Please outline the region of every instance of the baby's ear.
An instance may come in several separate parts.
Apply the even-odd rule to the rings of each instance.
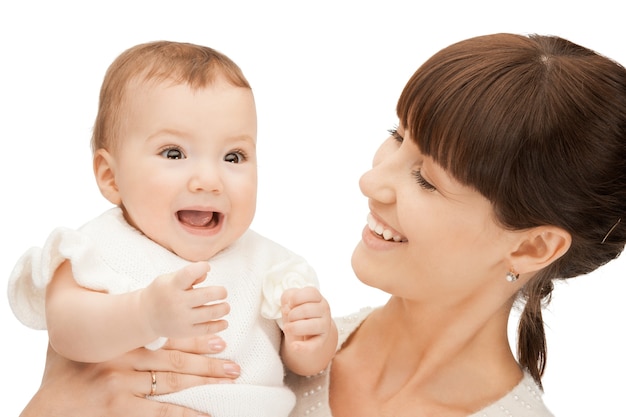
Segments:
[[[571,237],[570,233],[561,228],[554,226],[540,226],[528,230],[524,234],[524,238],[520,240],[519,245],[511,255],[511,263],[514,267],[517,273],[532,273],[541,270],[555,261],[566,253],[571,244]]]
[[[119,206],[121,203],[121,199],[115,178],[115,159],[106,149],[100,149],[96,151],[93,160],[93,168],[96,181],[102,195],[113,204]]]

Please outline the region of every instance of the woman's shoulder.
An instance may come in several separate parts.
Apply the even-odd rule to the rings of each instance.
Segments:
[[[339,335],[338,340],[338,350],[349,337],[361,324],[374,309],[371,307],[365,307],[352,314],[345,316],[338,317],[334,318],[338,331]]]
[[[313,376],[299,376],[288,371],[284,382],[296,393],[296,406],[292,411],[290,417],[311,416],[326,417],[332,415],[329,404],[330,364],[327,369]],[[352,314],[334,318],[339,332],[338,345],[338,350],[348,338],[374,309],[367,307]]]
[[[516,386],[506,395],[494,403],[469,417],[509,417],[513,416],[530,417],[555,417],[548,409],[544,403],[542,398],[543,392],[529,373],[524,372],[524,376],[517,386]]]

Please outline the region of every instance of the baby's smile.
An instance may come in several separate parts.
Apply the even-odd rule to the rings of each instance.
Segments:
[[[178,219],[184,226],[195,228],[204,228],[211,229],[217,227],[220,223],[224,215],[218,212],[209,211],[187,210],[182,210],[177,212]]]

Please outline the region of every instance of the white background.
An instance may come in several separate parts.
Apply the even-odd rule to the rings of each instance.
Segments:
[[[381,304],[386,297],[356,281],[350,267],[350,256],[365,221],[366,202],[358,190],[358,176],[368,168],[374,151],[395,123],[395,101],[408,78],[425,59],[445,45],[471,36],[496,32],[559,34],[626,64],[626,29],[613,1],[580,2],[571,0],[510,2],[460,1],[354,1],[279,2],[275,1],[142,1],[72,2],[58,1],[2,2],[0,6],[0,134],[4,148],[0,171],[2,182],[0,271],[4,285],[15,261],[28,246],[41,245],[52,228],[60,225],[76,227],[108,207],[92,179],[89,141],[96,110],[99,87],[106,68],[119,53],[137,43],[164,39],[205,44],[226,53],[241,66],[253,87],[258,106],[260,175],[258,211],[252,228],[306,256],[316,268],[335,314],[347,314],[362,306]],[[601,270],[557,287],[553,302],[545,315],[549,334],[548,366],[544,381],[547,404],[558,417],[624,415],[625,361],[623,294],[626,289],[626,255]],[[2,416],[16,416],[38,387],[45,356],[46,334],[23,327],[13,316],[4,295],[0,299],[3,334],[0,353]]]

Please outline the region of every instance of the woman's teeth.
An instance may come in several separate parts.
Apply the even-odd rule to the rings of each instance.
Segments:
[[[385,240],[389,241],[394,240],[392,241],[398,242],[405,241],[402,236],[398,235],[394,235],[394,232],[388,229],[385,229],[381,224],[377,222],[371,214],[368,214],[367,219],[367,223],[369,228],[375,233],[380,236]]]

